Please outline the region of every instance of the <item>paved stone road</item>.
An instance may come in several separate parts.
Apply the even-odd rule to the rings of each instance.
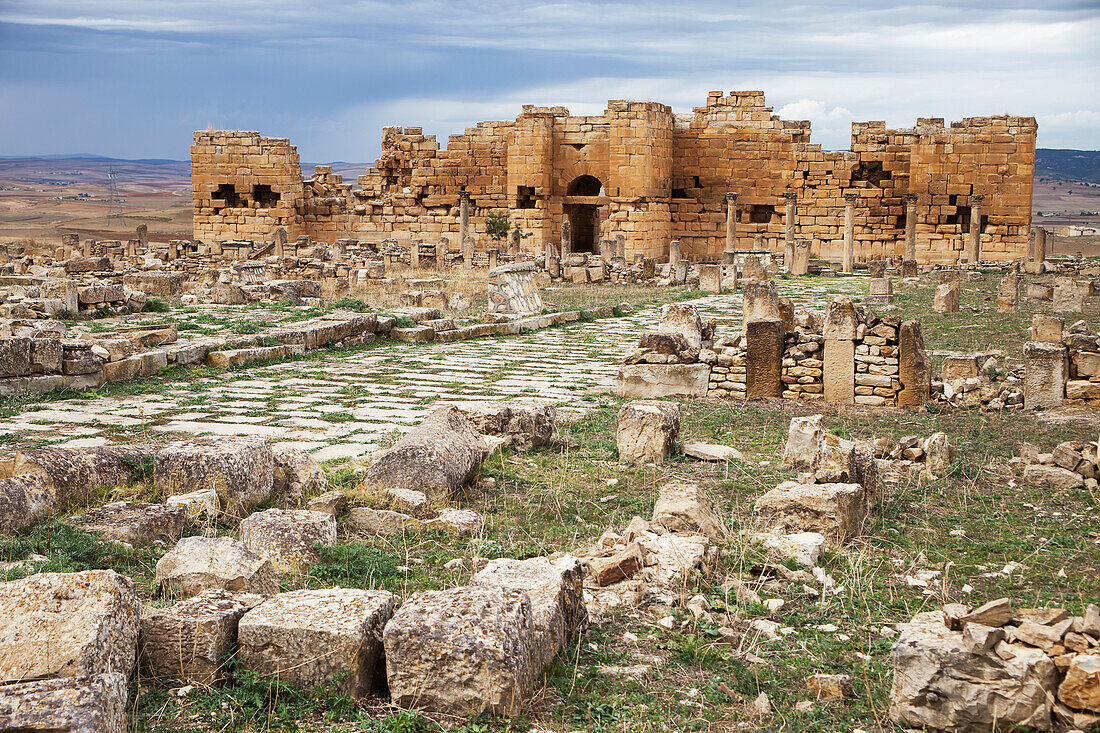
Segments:
[[[138,440],[157,433],[180,433],[193,435],[260,436],[312,451],[319,460],[353,457],[376,450],[392,433],[407,431],[438,405],[490,399],[549,399],[565,407],[584,407],[583,396],[614,387],[618,363],[643,330],[656,324],[659,309],[645,309],[625,317],[564,326],[515,337],[420,345],[403,344],[327,356],[321,361],[290,362],[226,375],[149,394],[49,402],[0,423],[0,435],[21,446],[29,442],[74,445],[96,445],[119,439]],[[860,280],[830,282],[827,293],[823,284],[780,285],[780,292],[793,298],[798,306],[822,307],[834,292],[861,290]],[[739,326],[741,310],[740,295],[729,294],[693,300],[702,313],[719,318],[719,333]]]

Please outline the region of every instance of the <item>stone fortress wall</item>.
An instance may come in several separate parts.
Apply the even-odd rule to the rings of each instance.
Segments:
[[[352,186],[324,165],[303,181],[297,150],[285,139],[261,137],[257,132],[205,131],[195,133],[192,157],[195,238],[203,240],[269,239],[282,226],[291,239],[304,235],[329,242],[339,237],[447,239],[454,249],[462,248],[462,199],[467,196],[468,236],[476,239],[490,210],[503,209],[530,235],[521,247],[533,253],[552,243],[565,252],[599,252],[601,242],[623,234],[628,256],[668,257],[670,241],[679,240],[683,256],[696,261],[718,261],[726,250],[766,249],[789,253],[796,238],[811,240],[815,256],[840,258],[846,216],[852,220],[857,261],[901,255],[926,263],[954,263],[965,257],[973,222],[978,228],[981,258],[1005,261],[1027,256],[1037,124],[1033,117],[971,117],[947,126],[941,118],[919,119],[912,129],[887,129],[884,122],[853,123],[852,151],[824,151],[810,140],[810,122],[779,120],[760,91],[710,92],[705,105],[684,116],[656,102],[611,101],[602,116],[571,116],[566,108],[525,106],[516,120],[483,122],[449,138],[446,149],[419,127],[385,127],[380,159]],[[913,224],[915,251],[903,253],[908,225]]]

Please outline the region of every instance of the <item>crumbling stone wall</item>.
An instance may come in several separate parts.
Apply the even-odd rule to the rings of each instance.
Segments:
[[[196,237],[202,239],[269,239],[280,225],[292,239],[305,234],[315,238],[390,236],[437,240],[444,236],[459,250],[460,192],[470,195],[470,235],[478,235],[490,210],[503,209],[531,236],[521,241],[523,250],[539,254],[548,242],[567,252],[598,252],[603,241],[624,236],[627,256],[667,257],[671,240],[679,240],[683,256],[696,260],[718,260],[726,246],[728,208],[732,205],[736,247],[749,250],[758,241],[778,253],[789,236],[811,240],[814,254],[833,259],[841,257],[846,195],[852,196],[856,260],[903,255],[907,218],[916,218],[916,257],[924,262],[955,262],[964,248],[972,215],[978,217],[982,258],[1006,260],[1027,256],[1036,129],[1035,118],[1001,116],[963,119],[946,127],[942,119],[920,119],[912,129],[887,129],[883,121],[853,124],[852,151],[824,151],[810,140],[810,122],[780,120],[760,91],[710,92],[705,105],[686,115],[674,115],[670,107],[656,102],[611,101],[602,116],[571,116],[566,108],[525,106],[515,121],[483,122],[449,138],[446,149],[419,127],[385,127],[380,158],[352,187],[322,165],[304,182],[295,148],[285,139],[264,138],[253,132],[196,132],[192,155]]]

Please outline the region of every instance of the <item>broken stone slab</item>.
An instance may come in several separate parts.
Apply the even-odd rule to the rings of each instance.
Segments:
[[[604,587],[633,576],[645,567],[645,552],[640,543],[633,542],[620,551],[608,556],[595,558],[588,561],[589,570],[597,586]]]
[[[780,562],[792,560],[806,567],[811,567],[815,566],[826,543],[825,537],[818,532],[800,532],[787,534],[775,532],[764,532],[752,535],[752,539],[760,544],[773,560]]]
[[[277,592],[279,585],[278,575],[271,561],[252,551],[240,541],[230,537],[209,538],[196,536],[183,538],[156,563],[155,580],[162,592],[173,592],[185,596],[195,595],[209,589],[223,589],[234,592],[261,594],[271,594]]]
[[[1077,473],[1057,466],[1051,466],[1039,464],[1031,464],[1024,467],[1023,482],[1027,485],[1038,488],[1058,491],[1078,488],[1084,485],[1084,477]]]
[[[824,536],[830,547],[839,546],[849,539],[862,533],[867,516],[866,490],[859,484],[847,483],[802,484],[792,481],[784,482],[757,499],[754,505],[754,513],[757,524],[762,530],[781,533],[816,532]]]
[[[440,528],[458,535],[466,535],[480,531],[484,525],[484,518],[474,510],[453,508],[445,508],[440,510],[437,516],[420,523],[425,529]]]
[[[122,543],[135,547],[147,546],[159,541],[169,542],[177,540],[183,532],[189,519],[186,507],[176,505],[123,502],[111,503],[91,509],[80,515],[68,518],[65,522],[84,531],[99,535],[104,540]]]
[[[702,486],[682,481],[674,481],[661,486],[654,508],[652,522],[673,532],[698,533],[705,535],[713,542],[719,543],[725,540],[729,533],[716,506]]]
[[[117,671],[92,675],[32,681],[0,686],[0,730],[19,733],[127,733],[127,678]]]
[[[702,345],[703,333],[703,325],[695,305],[675,303],[673,304],[666,304],[661,307],[658,331],[662,333],[678,334],[683,337],[689,348],[700,349]]]
[[[782,463],[783,467],[804,468],[812,467],[822,439],[826,432],[822,423],[823,414],[792,418],[788,430],[788,437],[783,452]]]
[[[241,667],[266,675],[277,675],[280,680],[305,688],[319,687],[335,681],[343,692],[357,698],[369,695],[382,671],[382,633],[394,612],[395,598],[385,590],[328,589],[292,591],[276,595],[245,613],[238,624],[238,662]]]
[[[1011,620],[1013,613],[1011,602],[1009,598],[1001,598],[986,603],[972,610],[960,617],[960,621],[963,625],[971,623],[975,623],[993,627],[1001,627]]]
[[[224,658],[236,649],[238,621],[244,613],[262,601],[264,596],[252,594],[237,594],[221,589],[212,589],[163,609],[146,604],[142,613],[140,643],[140,656],[148,669],[155,677],[202,685],[211,685],[222,677],[222,663]]]
[[[500,716],[517,716],[532,693],[536,677],[541,671],[539,648],[529,598],[524,591],[493,586],[467,586],[447,590],[417,592],[407,599],[384,629],[384,643],[388,681],[392,702],[398,706],[436,713],[467,716],[485,713]]]
[[[333,514],[308,510],[285,510],[274,508],[252,514],[241,521],[239,527],[239,539],[247,548],[271,561],[279,574],[303,572],[310,564],[320,559],[317,547],[330,547],[336,544],[336,522]]]
[[[307,504],[307,510],[324,512],[338,517],[346,511],[348,503],[348,499],[346,495],[342,490],[336,489],[321,494],[309,500]]]
[[[218,498],[214,489],[202,489],[191,493],[167,497],[165,503],[171,506],[178,506],[184,508],[190,521],[195,522],[202,520],[208,520],[213,521],[218,516],[219,510]]]
[[[1068,375],[1068,357],[1066,347],[1060,344],[1032,341],[1024,344],[1025,375],[1024,380],[1024,404],[1029,409],[1041,408],[1047,409],[1061,406],[1065,395],[1065,388]]]
[[[649,399],[682,397],[689,398],[703,398],[707,394],[711,368],[708,364],[702,363],[692,364],[634,364],[621,366],[618,373],[617,394],[625,399]]]
[[[377,460],[368,470],[360,487],[373,492],[381,492],[389,488],[420,490],[432,498],[446,498],[468,484],[477,473],[488,452],[488,445],[467,418],[452,405],[435,410],[419,425],[400,439]]]
[[[155,455],[154,484],[159,491],[171,495],[187,493],[212,488],[217,496],[220,511],[227,516],[240,518],[248,515],[248,510],[271,498],[274,481],[274,461],[270,441],[263,439],[222,439],[215,441],[174,442],[161,447]]]
[[[644,575],[646,580],[657,593],[670,597],[681,592],[696,571],[704,566],[711,545],[710,541],[705,535],[697,534],[669,533],[658,535],[651,532],[644,532],[639,535],[638,542],[643,548],[646,566]]]
[[[84,676],[116,671],[127,679],[133,669],[142,607],[130,579],[111,570],[90,570],[73,573],[41,573],[0,585],[0,682],[15,682],[35,678]]]
[[[1057,671],[1053,662],[1040,650],[1018,644],[1003,644],[1010,658],[974,649],[961,632],[948,630],[939,611],[918,613],[909,623],[900,625],[900,635],[891,652],[895,677],[890,694],[890,716],[896,723],[948,730],[990,730],[995,726],[1018,725],[1042,729],[1049,728]]]
[[[620,461],[630,463],[659,463],[669,456],[675,448],[680,426],[680,408],[678,403],[650,401],[633,401],[623,405],[618,412],[616,439]]]
[[[470,586],[492,586],[523,591],[530,600],[537,652],[537,665],[544,668],[578,634],[587,627],[588,615],[583,596],[584,569],[576,558],[567,555],[559,559],[533,558],[525,560],[503,559],[492,560],[471,578]]]
[[[551,402],[498,402],[478,402],[461,404],[458,408],[474,426],[478,432],[488,435],[503,435],[511,437],[514,445],[525,448],[546,445],[554,435],[557,407]]]
[[[351,537],[356,538],[389,537],[399,535],[406,531],[419,528],[421,522],[416,518],[406,514],[389,510],[381,510],[368,507],[353,507],[346,515],[342,523],[343,530]]]
[[[23,474],[0,480],[0,534],[12,534],[57,513],[58,509],[52,483],[48,476],[40,474]]]
[[[1058,689],[1058,698],[1065,704],[1071,707],[1096,713],[1100,713],[1100,652],[1090,654],[1079,654],[1073,658],[1063,680]]]
[[[683,444],[682,449],[685,454],[699,460],[715,462],[736,461],[743,461],[744,457],[740,451],[735,448],[722,445],[699,442],[691,442]]]
[[[273,495],[279,496],[281,502],[296,504],[305,496],[313,496],[327,491],[329,486],[326,473],[320,463],[306,451],[280,446],[272,446],[273,470]]]

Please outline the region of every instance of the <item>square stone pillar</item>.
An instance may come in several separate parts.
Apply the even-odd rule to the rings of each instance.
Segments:
[[[914,193],[908,193],[904,195],[906,210],[906,219],[904,251],[904,260],[916,262],[916,239],[917,207],[918,195]]]
[[[567,219],[562,222],[560,238],[561,240],[561,256],[564,260],[572,251],[572,231],[571,222]]]
[[[797,192],[790,191],[783,194],[785,200],[784,231],[784,251],[785,263],[789,271],[792,269],[792,265],[795,255],[795,246],[796,212]]]
[[[921,324],[914,320],[901,322],[899,329],[899,366],[898,379],[903,387],[897,396],[898,407],[921,407],[930,399],[931,364],[925,348]]]
[[[728,264],[733,261],[733,254],[737,249],[736,241],[737,233],[736,229],[737,219],[737,203],[738,193],[734,192],[727,192],[725,195],[726,209],[726,240],[723,260]]]
[[[680,244],[679,240],[672,240],[669,245],[669,264],[674,271],[678,266],[681,260]]]
[[[808,269],[811,247],[811,242],[805,239],[801,239],[794,242],[792,249],[792,258],[788,266],[790,274],[794,276],[803,276],[808,274]]]
[[[854,254],[854,227],[855,205],[858,199],[858,195],[854,193],[845,193],[844,230],[842,272],[851,274],[854,270],[853,266]]]
[[[499,254],[499,249],[493,248],[488,250],[488,268],[491,270],[497,267]]]
[[[855,392],[855,345],[853,340],[827,339],[824,344],[822,373],[824,401],[836,404],[854,404]]]
[[[723,282],[723,265],[699,265],[700,281],[699,289],[705,292],[719,294],[724,293]]]
[[[785,328],[781,320],[755,321],[747,325],[746,386],[746,399],[756,399],[779,398],[782,393],[781,368],[784,349]]]
[[[410,269],[418,269],[420,265],[420,240],[415,238],[411,240],[409,249],[410,255]]]
[[[469,192],[463,190],[458,193],[459,203],[459,230],[460,248],[465,258],[467,250],[467,241],[469,238],[469,218],[470,196]],[[467,261],[465,266],[469,267],[470,263]]]
[[[998,287],[997,306],[998,312],[1007,313],[1016,312],[1018,307],[1019,293],[1019,275],[1014,271],[1006,274],[1002,279]]]
[[[1024,404],[1026,409],[1045,408],[1053,408],[1061,406],[1064,397],[1068,370],[1067,348],[1063,345],[1043,342],[1027,342],[1024,346],[1025,369],[1024,390]]]
[[[284,257],[287,240],[287,233],[285,229],[279,226],[274,233],[274,252],[276,256],[280,258]]]

